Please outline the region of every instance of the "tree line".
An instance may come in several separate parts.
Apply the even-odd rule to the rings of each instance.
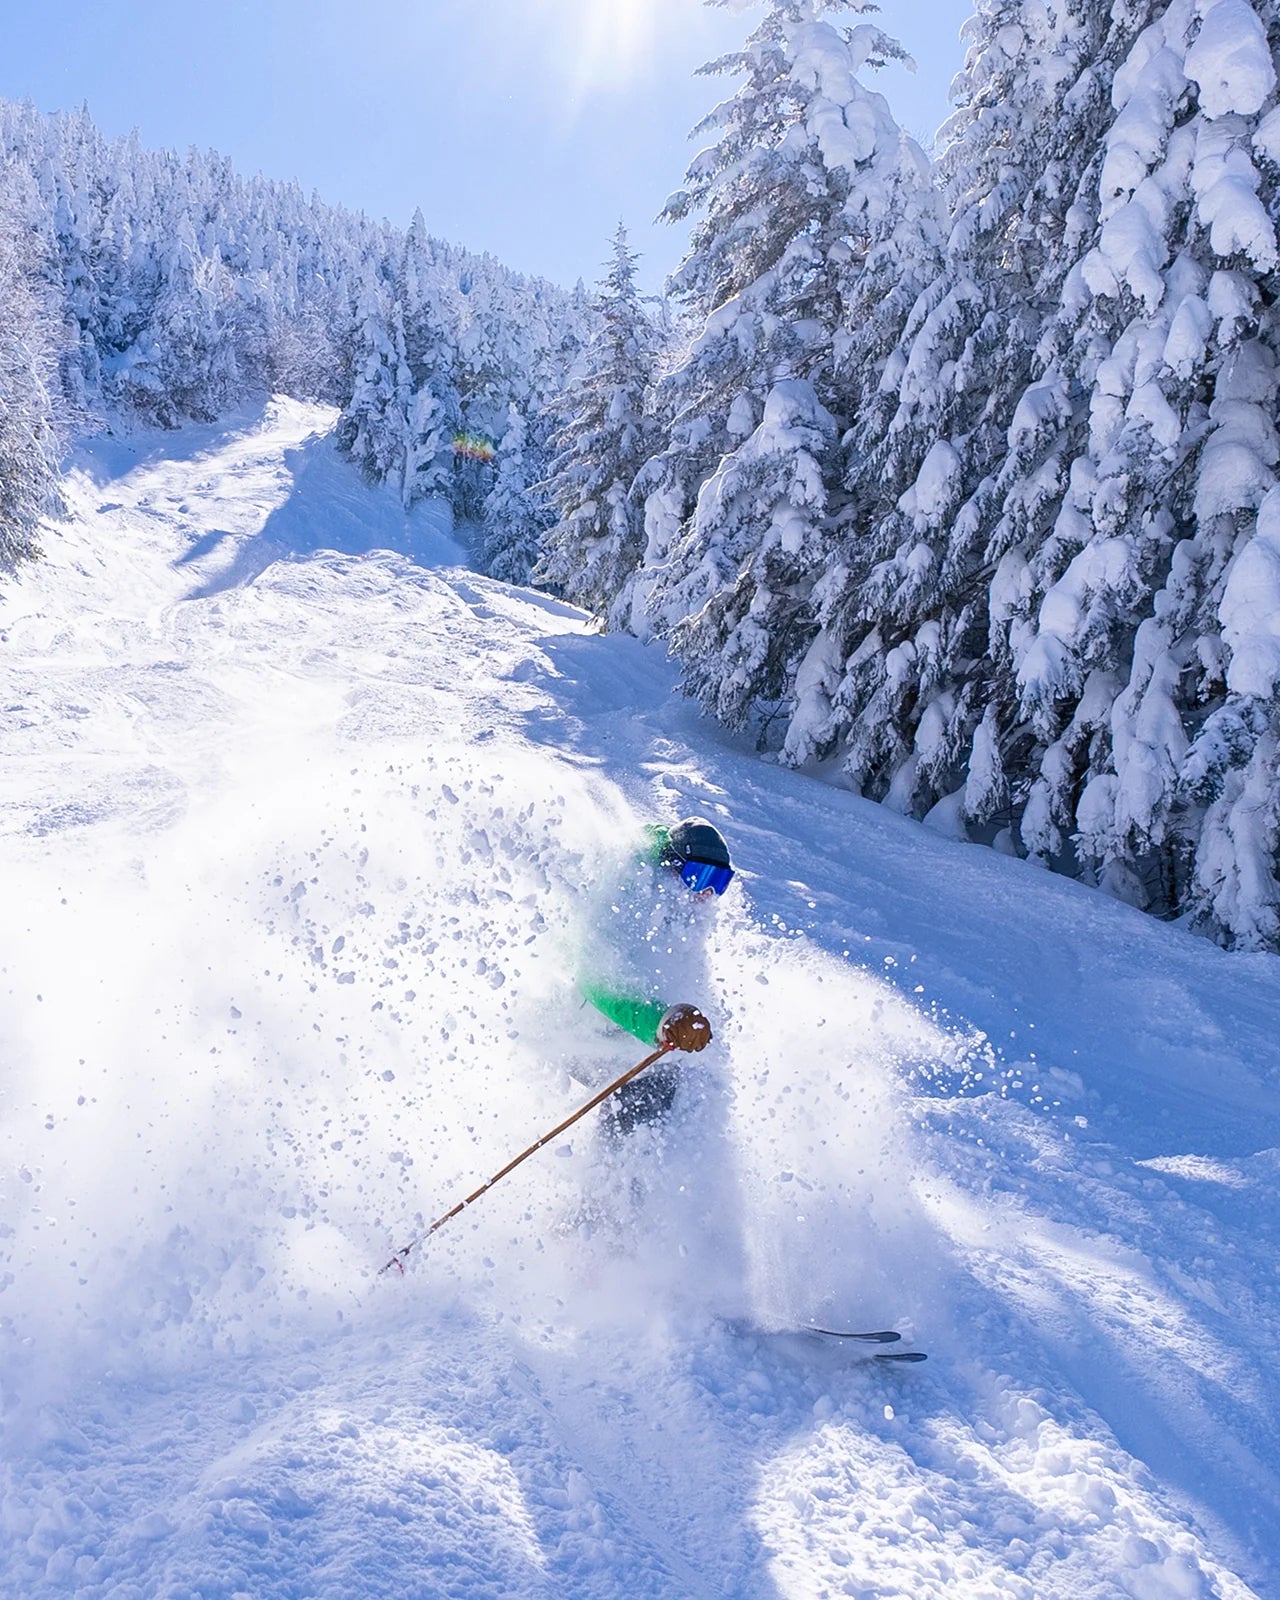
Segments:
[[[847,0],[774,0],[742,49],[705,69],[737,83],[699,130],[707,139],[667,214],[695,218],[689,250],[670,287],[683,314],[676,340],[655,341],[623,239],[599,294],[603,319],[549,485],[556,514],[539,572],[613,625],[667,640],[687,690],[728,726],[753,729],[763,750],[790,766],[834,774],[866,795],[955,836],[993,844],[1243,948],[1280,948],[1280,501],[1277,424],[1278,6],[1263,0],[977,0],[936,162],[901,130],[868,75],[901,48]]]
[[[495,260],[433,238],[418,213],[406,231],[308,197],[296,185],[243,177],[216,152],[147,151],[136,138],[106,140],[85,110],[45,117],[28,105],[0,101],[0,569],[37,553],[41,517],[56,506],[59,441],[100,426],[136,423],[163,427],[216,418],[247,397],[275,392],[337,405],[340,443],[372,480],[392,482],[408,505],[424,494],[443,494],[461,517],[482,518],[493,484],[456,441],[461,437],[503,438],[517,416],[534,430],[558,394],[591,320],[586,295],[513,272]]]
[[[751,730],[767,758],[837,779],[927,825],[1019,855],[1239,947],[1280,949],[1280,514],[1277,351],[1280,0],[977,0],[936,158],[900,129],[873,75],[903,52],[859,0],[771,0],[742,48],[703,69],[732,86],[697,131],[704,143],[665,214],[690,228],[688,249],[660,306],[643,297],[623,227],[595,294],[562,291],[430,238],[420,215],[403,232],[305,198],[292,186],[240,179],[219,156],[145,153],[134,141],[103,142],[84,113],[43,119],[27,107],[0,106],[0,307],[0,563],[30,555],[51,492],[58,423],[115,408],[164,424],[217,413],[255,387],[332,401],[348,456],[406,500],[443,494],[472,529],[479,563],[501,578],[553,587],[616,628],[664,640],[680,664],[685,689],[727,726]]]

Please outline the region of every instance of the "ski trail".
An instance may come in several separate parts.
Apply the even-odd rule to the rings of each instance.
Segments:
[[[513,1360],[509,1379],[531,1404],[543,1411],[546,1426],[562,1451],[585,1473],[592,1490],[609,1511],[611,1524],[631,1527],[648,1543],[671,1580],[673,1592],[697,1600],[711,1600],[724,1594],[727,1580],[719,1573],[700,1570],[681,1554],[673,1542],[669,1516],[676,1502],[675,1495],[658,1496],[647,1475],[636,1468],[623,1474],[617,1461],[607,1454],[596,1437],[599,1419],[605,1407],[615,1428],[622,1424],[621,1398],[616,1391],[608,1395],[602,1408],[598,1395],[557,1392],[555,1402],[548,1398],[542,1382],[528,1361]],[[646,1502],[660,1501],[655,1510]]]
[[[410,520],[336,461],[325,410],[286,402],[175,436],[98,444],[84,458],[48,560],[0,595],[6,759],[0,766],[0,848],[13,925],[0,959],[0,1341],[4,1354],[4,1567],[22,1595],[212,1592],[350,1600],[422,1589],[504,1596],[912,1594],[914,1600],[1105,1600],[1266,1593],[1277,1570],[1276,1117],[1269,1050],[1280,1022],[1274,960],[1230,957],[1069,884],[943,840],[835,789],[775,769],[698,719],[656,648],[596,633],[580,612],[466,571],[434,512]],[[572,951],[592,866],[647,818],[693,812],[722,823],[741,866],[711,941],[713,1046],[691,1071],[684,1113],[645,1155],[645,1206],[591,1237],[561,1224],[627,1168],[583,1125],[439,1232],[403,1281],[376,1277],[388,1253],[582,1101],[564,1067],[578,1034]],[[900,1327],[931,1352],[927,1367],[883,1372],[727,1332],[731,1317]]]

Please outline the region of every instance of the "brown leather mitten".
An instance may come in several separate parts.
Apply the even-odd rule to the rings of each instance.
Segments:
[[[661,1018],[657,1032],[657,1042],[672,1045],[677,1049],[686,1052],[701,1051],[712,1040],[712,1030],[706,1017],[692,1004],[677,1004],[668,1008]]]

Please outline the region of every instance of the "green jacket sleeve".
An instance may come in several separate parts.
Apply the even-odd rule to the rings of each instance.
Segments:
[[[601,984],[585,981],[580,985],[584,998],[607,1018],[645,1044],[651,1045],[656,1043],[658,1025],[667,1008],[664,1004],[615,991]]]

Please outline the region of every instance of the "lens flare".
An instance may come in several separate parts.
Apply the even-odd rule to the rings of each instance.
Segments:
[[[455,456],[484,463],[490,463],[495,459],[497,451],[494,442],[482,434],[471,432],[460,432],[452,439],[452,448]]]

